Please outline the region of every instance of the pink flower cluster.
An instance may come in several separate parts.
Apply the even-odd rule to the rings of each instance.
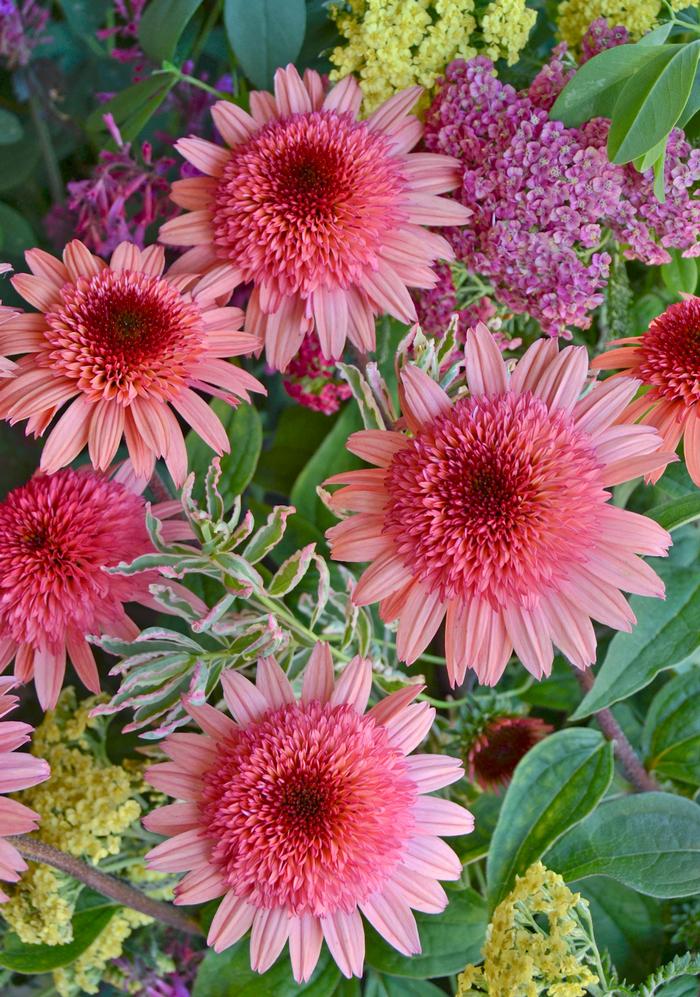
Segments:
[[[101,40],[113,39],[126,44],[112,46],[110,56],[123,64],[133,63],[133,79],[135,83],[143,78],[143,74],[146,67],[147,59],[138,42],[138,32],[140,22],[147,0],[114,0],[113,4],[114,12],[114,26],[98,30],[97,37]]]
[[[154,159],[151,143],[143,142],[139,156],[132,151],[131,143],[125,143],[111,115],[105,115],[105,119],[118,147],[116,153],[103,149],[89,179],[67,183],[68,195],[67,205],[69,216],[65,220],[76,234],[93,252],[108,255],[123,241],[135,242],[141,249],[145,246],[147,228],[157,220],[170,218],[177,210],[169,198],[170,185],[166,175],[175,162],[167,156]],[[49,230],[55,228],[54,221],[63,221],[52,216],[48,220]]]
[[[669,144],[666,204],[660,204],[653,195],[651,173],[640,175],[631,167],[616,166],[608,162],[605,147],[608,123],[599,119],[578,130],[549,119],[549,109],[571,74],[565,70],[560,46],[549,65],[539,74],[528,91],[519,92],[495,78],[492,64],[483,57],[452,63],[427,116],[425,141],[428,150],[450,154],[462,161],[463,177],[458,199],[473,212],[469,224],[447,234],[456,254],[471,270],[490,280],[497,298],[515,312],[532,315],[547,334],[570,337],[569,327],[588,328],[593,309],[602,303],[611,258],[603,248],[608,229],[627,246],[626,256],[651,264],[666,262],[671,245],[690,253],[700,234],[700,205],[692,202],[688,191],[700,177],[700,153],[691,150],[681,133],[674,133]]]
[[[580,64],[586,62],[607,49],[630,42],[629,33],[626,27],[622,25],[611,26],[605,17],[599,17],[590,24],[581,42],[581,49]]]
[[[317,336],[309,334],[302,342],[297,354],[291,361],[284,376],[283,384],[288,395],[309,409],[330,415],[337,411],[342,402],[351,396],[350,386],[335,375],[335,361],[329,361],[323,356]]]
[[[42,35],[49,17],[49,11],[32,0],[26,0],[19,6],[12,0],[0,0],[0,60],[5,61],[7,68],[12,69],[27,65],[31,57],[32,50],[43,40]]]

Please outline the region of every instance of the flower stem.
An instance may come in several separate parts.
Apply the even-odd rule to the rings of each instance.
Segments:
[[[53,203],[58,205],[64,201],[64,187],[59,164],[53,145],[49,129],[45,119],[43,106],[46,100],[46,95],[42,95],[40,85],[31,70],[27,69],[22,73],[29,97],[29,108],[45,167],[47,180]]]
[[[6,838],[26,859],[48,865],[70,875],[105,896],[121,905],[138,911],[170,927],[191,935],[204,935],[203,930],[196,922],[170,904],[154,900],[129,884],[112,876],[106,874],[75,857],[59,850],[34,838],[25,836],[11,836]]]
[[[650,791],[661,791],[661,787],[654,778],[647,772],[633,747],[609,709],[602,709],[594,714],[594,718],[605,737],[613,743],[615,753],[625,776],[637,791],[643,792]],[[587,693],[593,687],[594,677],[590,670],[580,670],[573,668],[575,675],[582,690]]]

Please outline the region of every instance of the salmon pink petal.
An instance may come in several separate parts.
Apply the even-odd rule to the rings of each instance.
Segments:
[[[228,737],[234,734],[238,728],[234,721],[223,713],[208,704],[196,705],[186,700],[183,703],[185,709],[201,728],[206,733],[215,740]]]
[[[100,259],[92,254],[80,240],[72,240],[65,248],[63,252],[63,260],[71,280],[75,282],[81,277],[96,277],[105,267],[105,263]]]
[[[314,292],[313,297],[314,318],[323,356],[327,359],[333,359],[342,356],[343,347],[347,336],[348,324],[348,306],[345,292],[341,289],[332,290],[321,287]]]
[[[178,905],[201,904],[218,898],[227,892],[228,888],[225,877],[218,872],[205,867],[201,869],[187,873],[176,887],[174,891],[175,895],[174,903]]]
[[[0,799],[0,828],[4,835],[15,835],[29,833],[37,829],[40,819],[40,815],[14,800],[6,799]],[[45,776],[48,776],[48,768],[44,768]]]
[[[256,686],[271,708],[280,708],[295,701],[293,689],[286,675],[280,667],[274,657],[270,656],[258,660],[256,679]]]
[[[90,691],[96,694],[100,692],[100,679],[92,649],[82,636],[72,630],[68,630],[66,637],[66,647],[69,658],[82,682]]]
[[[401,714],[410,703],[424,690],[425,686],[421,684],[413,684],[405,686],[381,700],[370,709],[369,714],[377,724],[385,725],[393,718]]]
[[[26,251],[25,256],[27,264],[34,275],[42,277],[51,282],[59,289],[71,279],[66,267],[62,262],[43,250],[36,248]]]
[[[397,888],[407,904],[412,908],[425,913],[438,914],[445,910],[449,901],[446,892],[435,880],[419,875],[413,871],[409,872],[405,865],[400,865],[392,875],[392,884]]]
[[[404,955],[409,957],[422,951],[415,919],[401,892],[387,883],[381,893],[377,893],[359,905],[362,912],[378,933],[391,945]]]
[[[88,440],[90,420],[92,413],[93,406],[86,398],[80,396],[72,402],[52,429],[42,452],[41,463],[42,470],[48,473],[52,473],[71,462],[84,447]]]
[[[93,407],[88,438],[88,447],[90,458],[95,468],[107,471],[117,451],[124,429],[124,407],[114,405],[109,402],[102,400]]]
[[[410,427],[417,432],[425,425],[429,425],[439,416],[449,411],[451,404],[447,395],[441,387],[419,368],[409,364],[401,372],[402,406]]]
[[[553,647],[541,614],[538,609],[528,610],[521,606],[509,605],[504,608],[504,617],[509,636],[513,643],[514,649],[523,664],[535,678],[539,679],[550,674],[553,660]]]
[[[229,710],[239,724],[244,727],[259,718],[270,708],[263,693],[239,672],[229,670],[225,670],[222,674],[221,678],[224,695]]]
[[[334,676],[331,652],[329,645],[323,642],[319,642],[314,646],[305,670],[301,696],[302,702],[309,703],[316,701],[323,703],[329,702],[334,690]]]
[[[199,809],[194,803],[175,803],[160,807],[143,817],[142,822],[146,829],[155,833],[163,835],[174,835],[196,828],[199,822]]]
[[[230,158],[230,151],[201,138],[190,137],[180,139],[176,142],[175,146],[182,156],[203,173],[217,177],[221,176]]]
[[[320,921],[317,917],[308,914],[292,918],[289,933],[289,944],[290,956],[294,978],[297,983],[303,983],[309,980],[318,962],[323,938]]]
[[[686,421],[684,443],[684,455],[688,471],[696,487],[700,487],[700,422],[697,415],[693,410]]]
[[[365,952],[365,941],[364,932],[360,915],[356,909],[349,914],[339,910],[332,914],[321,918],[320,922],[324,938],[333,957],[341,972],[345,977],[362,976]]]
[[[585,384],[588,372],[588,355],[585,347],[569,346],[560,352],[541,374],[541,378],[534,391],[548,406],[550,410],[559,409],[568,412],[572,410]]]
[[[520,394],[534,389],[542,378],[543,374],[556,359],[557,353],[557,345],[556,340],[549,338],[541,338],[533,343],[518,362],[510,380],[510,390]]]
[[[110,260],[110,268],[115,271],[126,270],[140,270],[141,262],[141,252],[137,245],[125,241],[119,244],[115,249]]]
[[[256,122],[246,111],[229,101],[219,101],[213,105],[211,112],[214,123],[219,133],[227,144],[232,147],[247,140],[259,128]]]
[[[152,849],[146,854],[146,861],[148,868],[158,871],[167,872],[187,871],[204,867],[209,857],[211,846],[202,836],[199,829],[195,828],[178,834]]]
[[[29,303],[41,311],[51,310],[58,298],[56,286],[51,278],[41,277],[24,274],[17,274],[11,280],[12,287]]]
[[[172,401],[173,406],[215,452],[219,454],[229,452],[230,446],[224,427],[211,408],[194,392],[187,388],[183,389]]]
[[[414,806],[414,814],[416,821],[416,834],[432,836],[459,835],[471,833],[474,827],[474,818],[465,808],[451,801],[437,797],[428,797],[420,796]]]
[[[372,682],[372,664],[370,659],[355,656],[345,667],[337,682],[329,700],[331,705],[341,705],[346,704],[354,709],[358,713],[363,714],[368,703]]]
[[[438,837],[426,836],[412,838],[405,847],[403,858],[404,863],[409,870],[427,878],[454,881],[460,879],[462,872],[462,865],[454,851]]]
[[[396,647],[399,658],[410,665],[421,655],[435,635],[445,616],[446,606],[439,592],[431,592],[420,583],[413,583],[403,608],[397,634]]]
[[[396,715],[385,721],[384,725],[389,735],[389,740],[391,744],[404,754],[409,754],[429,733],[435,718],[435,710],[426,702],[412,704]]]
[[[291,921],[289,914],[285,910],[275,909],[273,910],[258,910],[253,921],[250,946],[251,968],[260,973],[265,973],[276,960],[280,954],[289,936]]]
[[[475,396],[505,392],[508,386],[508,378],[502,354],[493,337],[484,324],[480,323],[468,333],[465,351],[467,378],[470,391]]]
[[[411,570],[392,555],[386,555],[376,560],[373,565],[364,572],[355,589],[352,597],[355,605],[367,605],[377,601],[394,592],[411,578]]]
[[[446,755],[434,755],[420,754],[406,759],[406,767],[412,778],[419,793],[428,793],[446,786],[460,780],[464,775],[461,759]]]
[[[206,943],[217,952],[221,952],[239,940],[246,932],[252,924],[256,912],[254,907],[231,891],[226,894],[215,915],[210,927]]]
[[[371,130],[389,133],[402,124],[408,114],[414,106],[423,92],[423,88],[418,86],[412,86],[397,93],[386,101],[368,117],[368,124]]]
[[[65,674],[66,660],[66,650],[65,646],[54,650],[44,646],[36,649],[34,656],[34,681],[38,699],[43,711],[54,709],[56,705]]]

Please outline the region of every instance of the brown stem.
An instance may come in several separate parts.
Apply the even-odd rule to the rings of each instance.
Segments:
[[[172,501],[173,497],[157,472],[158,471],[154,471],[148,486],[154,497],[157,503]]]
[[[48,865],[70,875],[103,895],[125,907],[131,908],[175,929],[191,935],[204,935],[203,931],[198,924],[172,905],[151,899],[129,884],[102,872],[79,859],[31,837],[25,836],[11,836],[6,839],[27,859]]]
[[[615,753],[626,777],[637,791],[661,791],[661,787],[654,778],[644,767],[635,750],[609,709],[602,709],[594,714],[594,718],[605,737],[613,743]],[[594,677],[590,670],[580,670],[573,668],[574,672],[582,690],[587,693],[593,687]]]

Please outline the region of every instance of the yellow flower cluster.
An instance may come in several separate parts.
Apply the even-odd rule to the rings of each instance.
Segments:
[[[479,25],[475,19],[475,0],[351,0],[345,4],[331,9],[345,44],[334,49],[329,58],[335,67],[330,76],[333,81],[354,73],[359,77],[364,96],[363,108],[367,114],[399,90],[417,83],[430,91],[450,61],[456,58],[470,59],[480,50],[493,59],[504,57],[511,63],[516,62],[536,17],[535,11],[526,9],[526,0],[493,0],[485,9]],[[479,42],[479,29],[484,42]]]
[[[76,961],[69,966],[54,971],[54,984],[60,997],[72,997],[80,993],[94,994],[99,992],[100,983],[109,964],[121,955],[124,942],[136,928],[151,923],[152,919],[140,913],[124,908],[113,916],[104,930]]]
[[[636,40],[654,28],[660,16],[668,7],[660,0],[561,0],[558,11],[558,27],[561,38],[572,48],[577,48],[589,25],[598,18],[605,18],[611,26],[623,26],[627,28],[632,40]],[[689,6],[689,0],[669,0],[673,10],[680,10]]]
[[[496,997],[507,994],[511,997],[538,997],[541,993],[554,997],[583,997],[586,993],[586,987],[598,983],[598,978],[583,961],[588,950],[593,948],[593,939],[582,925],[582,919],[588,920],[588,902],[571,892],[560,876],[546,869],[542,863],[536,863],[521,877],[517,877],[514,889],[496,909],[488,931],[482,967],[467,966],[459,979],[457,997],[486,994]]]
[[[485,45],[484,54],[493,61],[503,57],[509,65],[515,64],[527,42],[531,30],[537,18],[537,12],[525,7],[525,0],[494,0],[486,9],[481,21],[481,29]]]

